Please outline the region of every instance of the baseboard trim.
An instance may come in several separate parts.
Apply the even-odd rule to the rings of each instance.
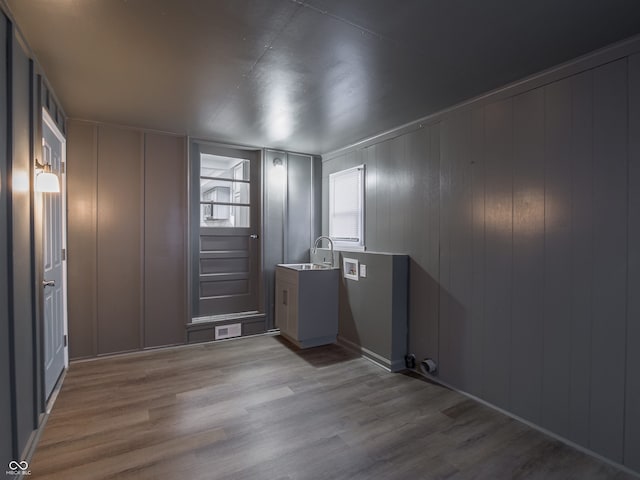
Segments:
[[[358,354],[363,358],[370,361],[379,367],[389,372],[396,372],[403,369],[405,366],[398,366],[398,362],[392,362],[388,359],[370,350],[355,343],[338,336],[337,341],[338,344],[351,351]]]
[[[241,336],[217,340],[211,340],[195,343],[188,343],[165,346],[154,347],[143,350],[137,350],[117,353],[107,354],[97,357],[92,357],[75,359],[70,361],[71,364],[90,362],[101,360],[106,358],[117,357],[134,356],[153,352],[161,350],[168,350],[186,348],[193,348],[202,347],[202,346],[230,341],[234,341],[262,336],[272,336],[279,335],[280,331],[277,329],[273,329],[267,331],[251,335]]]
[[[30,464],[32,460],[48,420],[50,414],[60,392],[68,370],[65,368],[58,379],[49,399],[45,406],[45,411],[39,414],[38,421],[38,426],[31,434],[23,452],[22,458]]]
[[[449,389],[505,415],[538,431],[561,442],[566,445],[618,469],[625,473],[640,479],[640,472],[637,472],[624,465],[614,461],[570,440],[540,426],[515,414],[493,404],[474,395],[459,389],[440,379],[439,377],[426,374],[418,369],[412,369],[411,371],[430,381]]]

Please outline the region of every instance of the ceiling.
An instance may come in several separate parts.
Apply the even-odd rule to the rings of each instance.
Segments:
[[[307,153],[325,153],[437,111],[487,91],[640,32],[640,0],[311,0],[307,2],[284,0],[6,0],[69,117],[180,133],[231,143],[287,149]]]

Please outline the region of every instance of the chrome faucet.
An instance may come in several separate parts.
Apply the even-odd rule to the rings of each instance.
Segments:
[[[328,241],[331,254],[331,267],[334,267],[334,247],[333,240],[328,236],[319,236],[315,241],[313,251],[313,255],[317,254],[318,245],[322,243],[322,239],[326,239]],[[328,262],[323,262],[324,265]]]

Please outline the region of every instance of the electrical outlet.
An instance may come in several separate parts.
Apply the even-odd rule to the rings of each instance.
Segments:
[[[367,277],[367,266],[363,264],[360,264],[359,268],[360,270],[360,277]]]

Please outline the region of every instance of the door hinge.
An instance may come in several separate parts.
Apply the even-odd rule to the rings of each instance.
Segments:
[[[64,338],[64,347],[67,347],[68,343],[67,335],[65,333]]]
[[[61,162],[61,174],[65,174],[66,172],[66,162]]]
[[[62,260],[65,261],[66,261],[66,248],[63,248],[62,251]]]

